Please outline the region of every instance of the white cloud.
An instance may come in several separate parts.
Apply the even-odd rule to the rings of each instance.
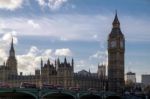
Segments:
[[[63,41],[67,41],[67,39],[63,37],[60,37],[60,40]]]
[[[98,37],[98,35],[96,34],[92,36],[94,37],[92,38],[97,39]]]
[[[49,1],[48,5],[50,9],[55,10],[60,8],[63,4],[67,2],[67,0],[49,0]]]
[[[92,58],[96,58],[101,59],[105,57],[107,57],[107,51],[97,51],[96,53],[91,56],[90,55],[90,60]]]
[[[16,37],[16,31],[11,31],[13,32],[9,32],[2,36],[4,37],[1,38],[3,42],[4,41],[8,44],[6,45],[10,44],[10,43],[12,39],[13,36],[13,40],[14,44],[17,44],[18,43],[18,39]]]
[[[12,37],[13,35],[14,43],[15,44],[19,43],[18,42],[18,40],[15,33],[13,32],[9,32],[11,33],[5,33],[0,39],[0,54],[1,52],[0,57],[0,61],[2,64],[5,60],[6,62],[7,56],[8,58],[8,53],[7,53],[10,46],[10,43],[12,39]]]
[[[64,48],[60,49],[56,49],[55,54],[57,56],[72,56],[72,53],[70,49],[68,48]]]
[[[21,7],[21,6],[23,2],[23,0],[0,0],[0,7],[1,9],[14,10],[20,7]]]
[[[40,52],[38,48],[35,46],[31,46],[31,47],[28,53],[27,52],[27,56],[35,56]]]
[[[52,49],[47,49],[47,51],[46,49],[42,55],[45,56],[52,56]]]
[[[19,35],[32,35],[49,36],[58,40],[68,40],[66,41],[73,40],[88,40],[88,41],[92,40],[100,41],[102,42],[107,40],[107,37],[111,30],[112,26],[111,24],[114,16],[109,16],[95,15],[89,16],[91,15],[81,15],[75,14],[77,15],[52,15],[48,17],[43,17],[36,19],[36,18],[28,20],[30,19],[26,18],[14,18],[8,19],[10,18],[4,18],[0,19],[0,23],[3,23],[3,27],[4,25],[5,29],[1,29],[1,31],[7,32],[9,30],[14,30],[19,32]],[[148,41],[150,40],[150,36],[149,31],[150,33],[150,28],[148,28],[149,24],[146,18],[145,20],[131,17],[120,17],[123,19],[120,19],[121,25],[121,29],[125,36],[127,41]],[[35,27],[39,27],[40,25],[40,28],[32,28]],[[29,21],[30,24],[26,23]],[[133,24],[128,24],[131,23]]]
[[[108,52],[106,51],[97,51],[97,52],[89,57],[90,60],[94,59],[98,59],[101,63],[102,64],[108,65]]]
[[[38,69],[40,68],[40,63],[41,57],[39,49],[35,46],[31,46],[28,52],[24,54],[18,55],[17,54],[18,68],[18,72],[22,72],[26,74],[34,74],[35,72],[34,73],[35,69],[39,68]]]
[[[0,29],[2,29],[6,28],[5,24],[4,23],[0,23]]]
[[[86,62],[87,64],[86,60],[78,60],[77,62],[76,60],[75,71],[76,72],[77,72],[83,69],[89,70],[88,69],[90,68],[87,68],[87,65]]]
[[[34,74],[35,69],[40,68],[40,64],[41,58],[45,61],[46,60],[49,58],[53,64],[54,62],[54,58],[55,60],[56,55],[59,56],[71,56],[72,54],[71,50],[69,48],[55,49],[54,53],[52,49],[41,49],[41,51],[38,47],[34,46],[31,46],[29,50],[25,53],[18,55],[17,53],[16,57],[17,55],[18,67],[18,72],[22,72],[26,74]],[[1,36],[0,39],[0,54],[1,52],[0,59],[0,64],[4,64],[2,63],[7,60],[9,54],[10,44],[12,39],[12,35],[14,39],[14,44],[17,44],[18,42],[18,40],[16,32],[12,31],[13,32],[3,34],[2,38]]]
[[[33,20],[29,20],[26,22],[34,28],[39,28],[40,27],[38,23],[35,23]]]
[[[31,28],[31,24],[27,24],[28,20],[27,18],[16,18],[6,19],[0,20],[3,24],[4,23],[7,28],[3,29],[3,31],[12,30],[18,31],[20,34],[18,35],[35,35],[50,36],[56,39],[65,41],[68,40],[93,40],[93,34],[98,34],[96,38],[94,40],[103,40],[106,36],[109,31],[105,33],[104,26],[103,24],[103,26],[99,25],[102,23],[106,25],[107,21],[103,22],[100,21],[100,18],[96,16],[77,15],[59,15],[53,16],[53,15],[49,17],[44,17],[36,19],[29,19],[33,21],[28,22],[32,24],[36,22],[37,26],[40,26],[40,28],[36,29],[35,30],[32,26]],[[101,26],[101,28],[103,29],[99,29],[99,26]],[[108,29],[107,28],[106,26],[106,32]],[[97,22],[98,19],[100,22]],[[88,23],[87,21],[88,19]]]
[[[39,5],[43,7],[45,7],[45,6],[50,8],[52,10],[58,10],[61,6],[62,8],[63,4],[67,2],[67,0],[38,0]]]
[[[97,66],[89,62],[89,60],[76,60],[75,65],[74,69],[75,67],[75,72],[80,72],[78,71],[84,70],[89,71],[89,70],[94,73],[96,73],[98,68],[98,64]]]
[[[21,55],[17,55],[18,63],[18,68],[19,72],[24,72],[26,74],[34,74],[35,69],[40,68],[40,65],[41,57],[44,61],[45,63],[47,59],[50,58],[51,62],[54,63],[54,60],[56,56],[54,54],[56,53],[53,53],[52,49],[48,49],[42,50],[39,49],[35,46],[31,46],[28,52],[24,54]],[[61,55],[70,55],[71,51],[68,49],[56,49],[57,56],[58,54]]]
[[[46,5],[46,0],[38,0],[39,5],[44,6]]]
[[[28,52],[24,54],[18,55],[17,54],[18,64],[18,71],[21,72],[25,73],[26,74],[34,74],[35,69],[39,69],[40,67],[41,58],[42,58],[44,62],[49,58],[50,58],[50,60],[54,61],[54,57],[55,57],[52,52],[52,49],[48,49],[42,50],[39,49],[35,46],[31,46]]]

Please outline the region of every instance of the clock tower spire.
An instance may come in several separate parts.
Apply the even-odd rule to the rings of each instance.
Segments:
[[[9,53],[11,57],[15,57],[15,52],[13,42],[13,37],[12,39],[10,51]]]
[[[120,27],[120,23],[118,19],[117,12],[116,13],[114,20],[112,24],[113,25],[112,28],[111,32],[108,37],[108,85],[109,91],[111,91],[119,93],[123,90],[124,84],[124,61],[125,45],[125,39],[123,33],[121,31]]]
[[[118,19],[117,12],[117,10],[115,16],[113,23],[112,22],[113,28],[120,28],[120,23]]]
[[[12,38],[11,45],[9,53],[9,56],[6,63],[6,67],[7,65],[10,70],[9,74],[12,75],[17,75],[17,60],[15,54],[14,46],[13,41],[13,36]]]

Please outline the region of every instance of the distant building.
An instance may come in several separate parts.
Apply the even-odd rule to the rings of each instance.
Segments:
[[[105,77],[106,75],[106,66],[102,64],[103,65],[98,65],[98,72],[97,70],[98,77]]]
[[[150,85],[150,74],[143,74],[142,77],[142,83],[145,87],[146,86]]]
[[[126,75],[126,82],[131,82],[135,84],[136,82],[136,74],[132,72],[127,72]]]

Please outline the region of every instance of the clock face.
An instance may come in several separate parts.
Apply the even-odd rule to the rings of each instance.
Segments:
[[[112,41],[111,44],[112,49],[113,48],[116,47],[116,41]]]
[[[122,49],[124,45],[123,41],[120,41],[120,46]]]

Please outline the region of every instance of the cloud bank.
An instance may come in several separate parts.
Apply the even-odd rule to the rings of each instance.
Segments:
[[[23,0],[0,0],[0,7],[1,9],[14,10],[18,8],[20,8],[23,3]]]
[[[112,26],[112,24],[111,24],[114,17],[115,16],[91,15],[80,15],[77,14],[73,15],[53,15],[48,17],[30,18],[32,19],[26,18],[8,18],[0,19],[0,22],[2,27],[1,31],[4,32],[12,31],[14,30],[18,32],[18,35],[28,35],[49,36],[58,40],[66,41],[69,40],[73,40],[100,41],[102,42],[106,40],[109,33],[110,33]],[[120,20],[121,24],[121,29],[125,36],[127,41],[149,41],[150,39],[150,28],[148,27],[150,24],[148,21],[136,18],[125,16],[123,18],[122,16]]]
[[[40,65],[41,57],[44,61],[45,63],[49,58],[54,64],[55,57],[56,59],[59,55],[60,57],[63,56],[71,56],[73,52],[68,48],[52,49],[40,49],[37,47],[33,45],[31,45],[30,49],[28,49],[27,53],[22,54],[18,55],[17,53],[16,57],[18,62],[18,72],[22,72],[26,74],[34,74],[35,69],[39,69],[40,67]],[[10,49],[10,45],[12,37],[13,37],[14,41],[14,44],[17,45],[19,43],[18,40],[16,32],[12,31],[11,33],[6,33],[1,37],[0,38],[0,54],[1,52],[0,59],[0,63],[3,64],[3,62],[6,62],[9,54],[8,52],[9,52],[8,50]]]
[[[63,6],[68,0],[37,0],[40,6],[43,7],[47,7],[51,10],[53,11],[57,10]]]

